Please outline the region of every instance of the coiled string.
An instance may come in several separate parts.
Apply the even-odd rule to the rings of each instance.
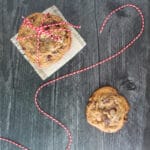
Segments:
[[[126,4],[121,6],[116,9],[115,9],[107,16],[103,22],[102,26],[100,28],[100,34],[103,31],[105,26],[112,15],[117,12],[127,7],[130,7],[135,9],[139,15],[141,19],[141,28],[138,34],[126,45],[117,52],[114,54],[94,64],[84,68],[82,68],[76,71],[66,74],[54,79],[49,81],[45,83],[40,86],[39,87],[36,91],[34,98],[34,102],[36,107],[40,113],[54,122],[62,128],[64,129],[67,135],[68,139],[68,143],[66,147],[66,150],[70,150],[71,148],[72,140],[72,136],[70,131],[66,126],[51,115],[44,111],[40,106],[38,102],[38,96],[41,90],[45,87],[54,83],[58,81],[72,76],[87,71],[111,60],[117,57],[127,50],[130,46],[134,44],[134,42],[140,38],[144,30],[144,16],[140,8],[135,5],[131,4]],[[9,139],[2,137],[0,137],[0,140],[7,142],[14,145],[19,148],[25,150],[29,150],[29,149],[23,146],[23,145]]]

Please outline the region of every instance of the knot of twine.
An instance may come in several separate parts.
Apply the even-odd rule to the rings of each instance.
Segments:
[[[133,43],[140,38],[144,30],[144,17],[142,12],[139,7],[136,6],[132,4],[127,4],[119,7],[118,8],[113,10],[105,19],[100,29],[100,33],[102,32],[105,26],[112,15],[117,12],[127,7],[131,7],[135,9],[138,13],[141,19],[141,29],[137,35],[126,45],[117,52],[111,56],[100,61],[90,66],[83,68],[80,69],[76,71],[66,74],[54,79],[47,82],[43,84],[37,89],[34,97],[34,101],[35,105],[39,112],[45,116],[46,117],[53,121],[58,125],[64,129],[67,135],[68,139],[68,143],[66,147],[66,150],[70,150],[71,149],[72,137],[70,130],[62,123],[52,116],[44,111],[40,106],[38,102],[38,95],[41,90],[45,87],[46,87],[51,84],[63,79],[70,77],[74,75],[82,73],[105,63],[117,57],[127,50]],[[18,143],[7,138],[1,137],[0,136],[0,140],[7,142],[16,146],[21,149],[25,150],[29,150],[29,149]]]

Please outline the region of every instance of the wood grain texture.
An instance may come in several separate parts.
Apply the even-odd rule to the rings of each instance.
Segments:
[[[39,97],[41,106],[49,113],[57,118],[69,127],[73,135],[73,141],[72,150],[150,150],[150,93],[149,95],[150,88],[150,27],[150,0],[144,0],[140,1],[134,0],[75,0],[77,1],[69,0],[37,0],[39,1],[31,0],[0,0],[0,136],[8,137],[23,144],[32,150],[64,150],[67,142],[66,136],[63,130],[52,122],[39,114],[34,105],[33,98],[35,91],[39,85],[43,83],[36,73],[34,72],[32,68],[20,54],[10,41],[10,39],[17,31],[21,22],[21,15],[26,16],[34,12],[42,11],[52,5],[56,5],[62,12],[69,22],[75,24],[79,24],[83,27],[79,32],[87,42],[87,46],[74,58],[67,64],[50,78],[51,79],[94,63],[101,59],[105,58],[110,55],[123,46],[136,35],[140,27],[139,19],[137,13],[131,8],[123,10],[114,15],[101,35],[98,33],[99,27],[106,15],[112,10],[120,5],[130,3],[138,5],[143,10],[145,17],[145,31],[142,37],[125,53],[116,59],[92,70],[59,82],[54,85],[44,89]],[[129,115],[129,121],[122,130],[115,134],[106,134],[101,132],[87,124],[85,117],[85,108],[89,97],[93,91],[104,85],[111,85],[117,88],[129,101],[131,108]],[[17,150],[11,145],[0,141],[0,150]]]

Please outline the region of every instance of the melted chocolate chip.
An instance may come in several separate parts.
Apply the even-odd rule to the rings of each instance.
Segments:
[[[101,101],[105,104],[110,102],[111,101],[107,98],[105,99],[104,99]]]
[[[36,16],[32,16],[31,18],[30,16],[30,19],[33,23],[36,19]]]
[[[58,51],[54,51],[51,53],[55,54],[59,52]]]
[[[25,49],[27,48],[23,47],[22,46],[23,50],[27,50]]]
[[[104,120],[105,125],[107,125],[107,127],[110,123],[110,120],[108,118]]]
[[[51,28],[49,27],[45,27],[44,30],[49,30]]]
[[[50,13],[48,13],[46,14],[47,18],[50,18],[51,17]]]
[[[127,120],[127,116],[125,116],[124,119],[125,123]]]
[[[55,26],[59,28],[60,26],[61,25],[57,25]]]
[[[51,55],[47,55],[47,60],[50,61],[52,57]]]
[[[65,46],[61,46],[60,49],[63,49],[64,47]]]
[[[50,23],[53,24],[58,23],[58,22],[54,20]]]
[[[107,124],[107,127],[110,123],[110,119],[105,115],[103,115],[102,119],[106,126]]]

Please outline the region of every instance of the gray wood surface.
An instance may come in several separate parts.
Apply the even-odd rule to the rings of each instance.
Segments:
[[[73,139],[72,150],[150,150],[150,71],[150,19],[150,0],[142,0],[140,1],[134,0],[58,0],[0,0],[0,136],[8,137],[23,144],[32,150],[64,150],[67,143],[67,138],[63,130],[51,121],[39,114],[34,105],[33,98],[35,92],[38,86],[43,82],[34,71],[32,68],[20,54],[10,41],[10,39],[17,31],[22,20],[21,15],[26,16],[34,12],[40,12],[52,5],[56,5],[62,12],[69,22],[76,24],[80,24],[83,28],[78,32],[83,36],[87,43],[87,45],[80,53],[61,69],[48,79],[54,78],[69,72],[94,63],[110,55],[127,43],[130,39],[136,35],[139,30],[140,26],[139,18],[136,12],[132,9],[125,9],[114,15],[101,35],[98,32],[99,27],[106,15],[113,9],[123,4],[130,3],[136,4],[143,10],[145,17],[145,31],[142,37],[125,53],[119,57],[94,69],[84,73],[59,82],[44,89],[40,96],[40,103],[44,110],[53,115],[69,127],[73,135]],[[120,132],[113,134],[108,134],[100,132],[96,129],[87,124],[85,117],[85,108],[89,97],[93,91],[104,85],[111,85],[117,88],[128,100],[131,107],[128,122]],[[16,150],[17,148],[7,143],[0,142],[0,150]]]

